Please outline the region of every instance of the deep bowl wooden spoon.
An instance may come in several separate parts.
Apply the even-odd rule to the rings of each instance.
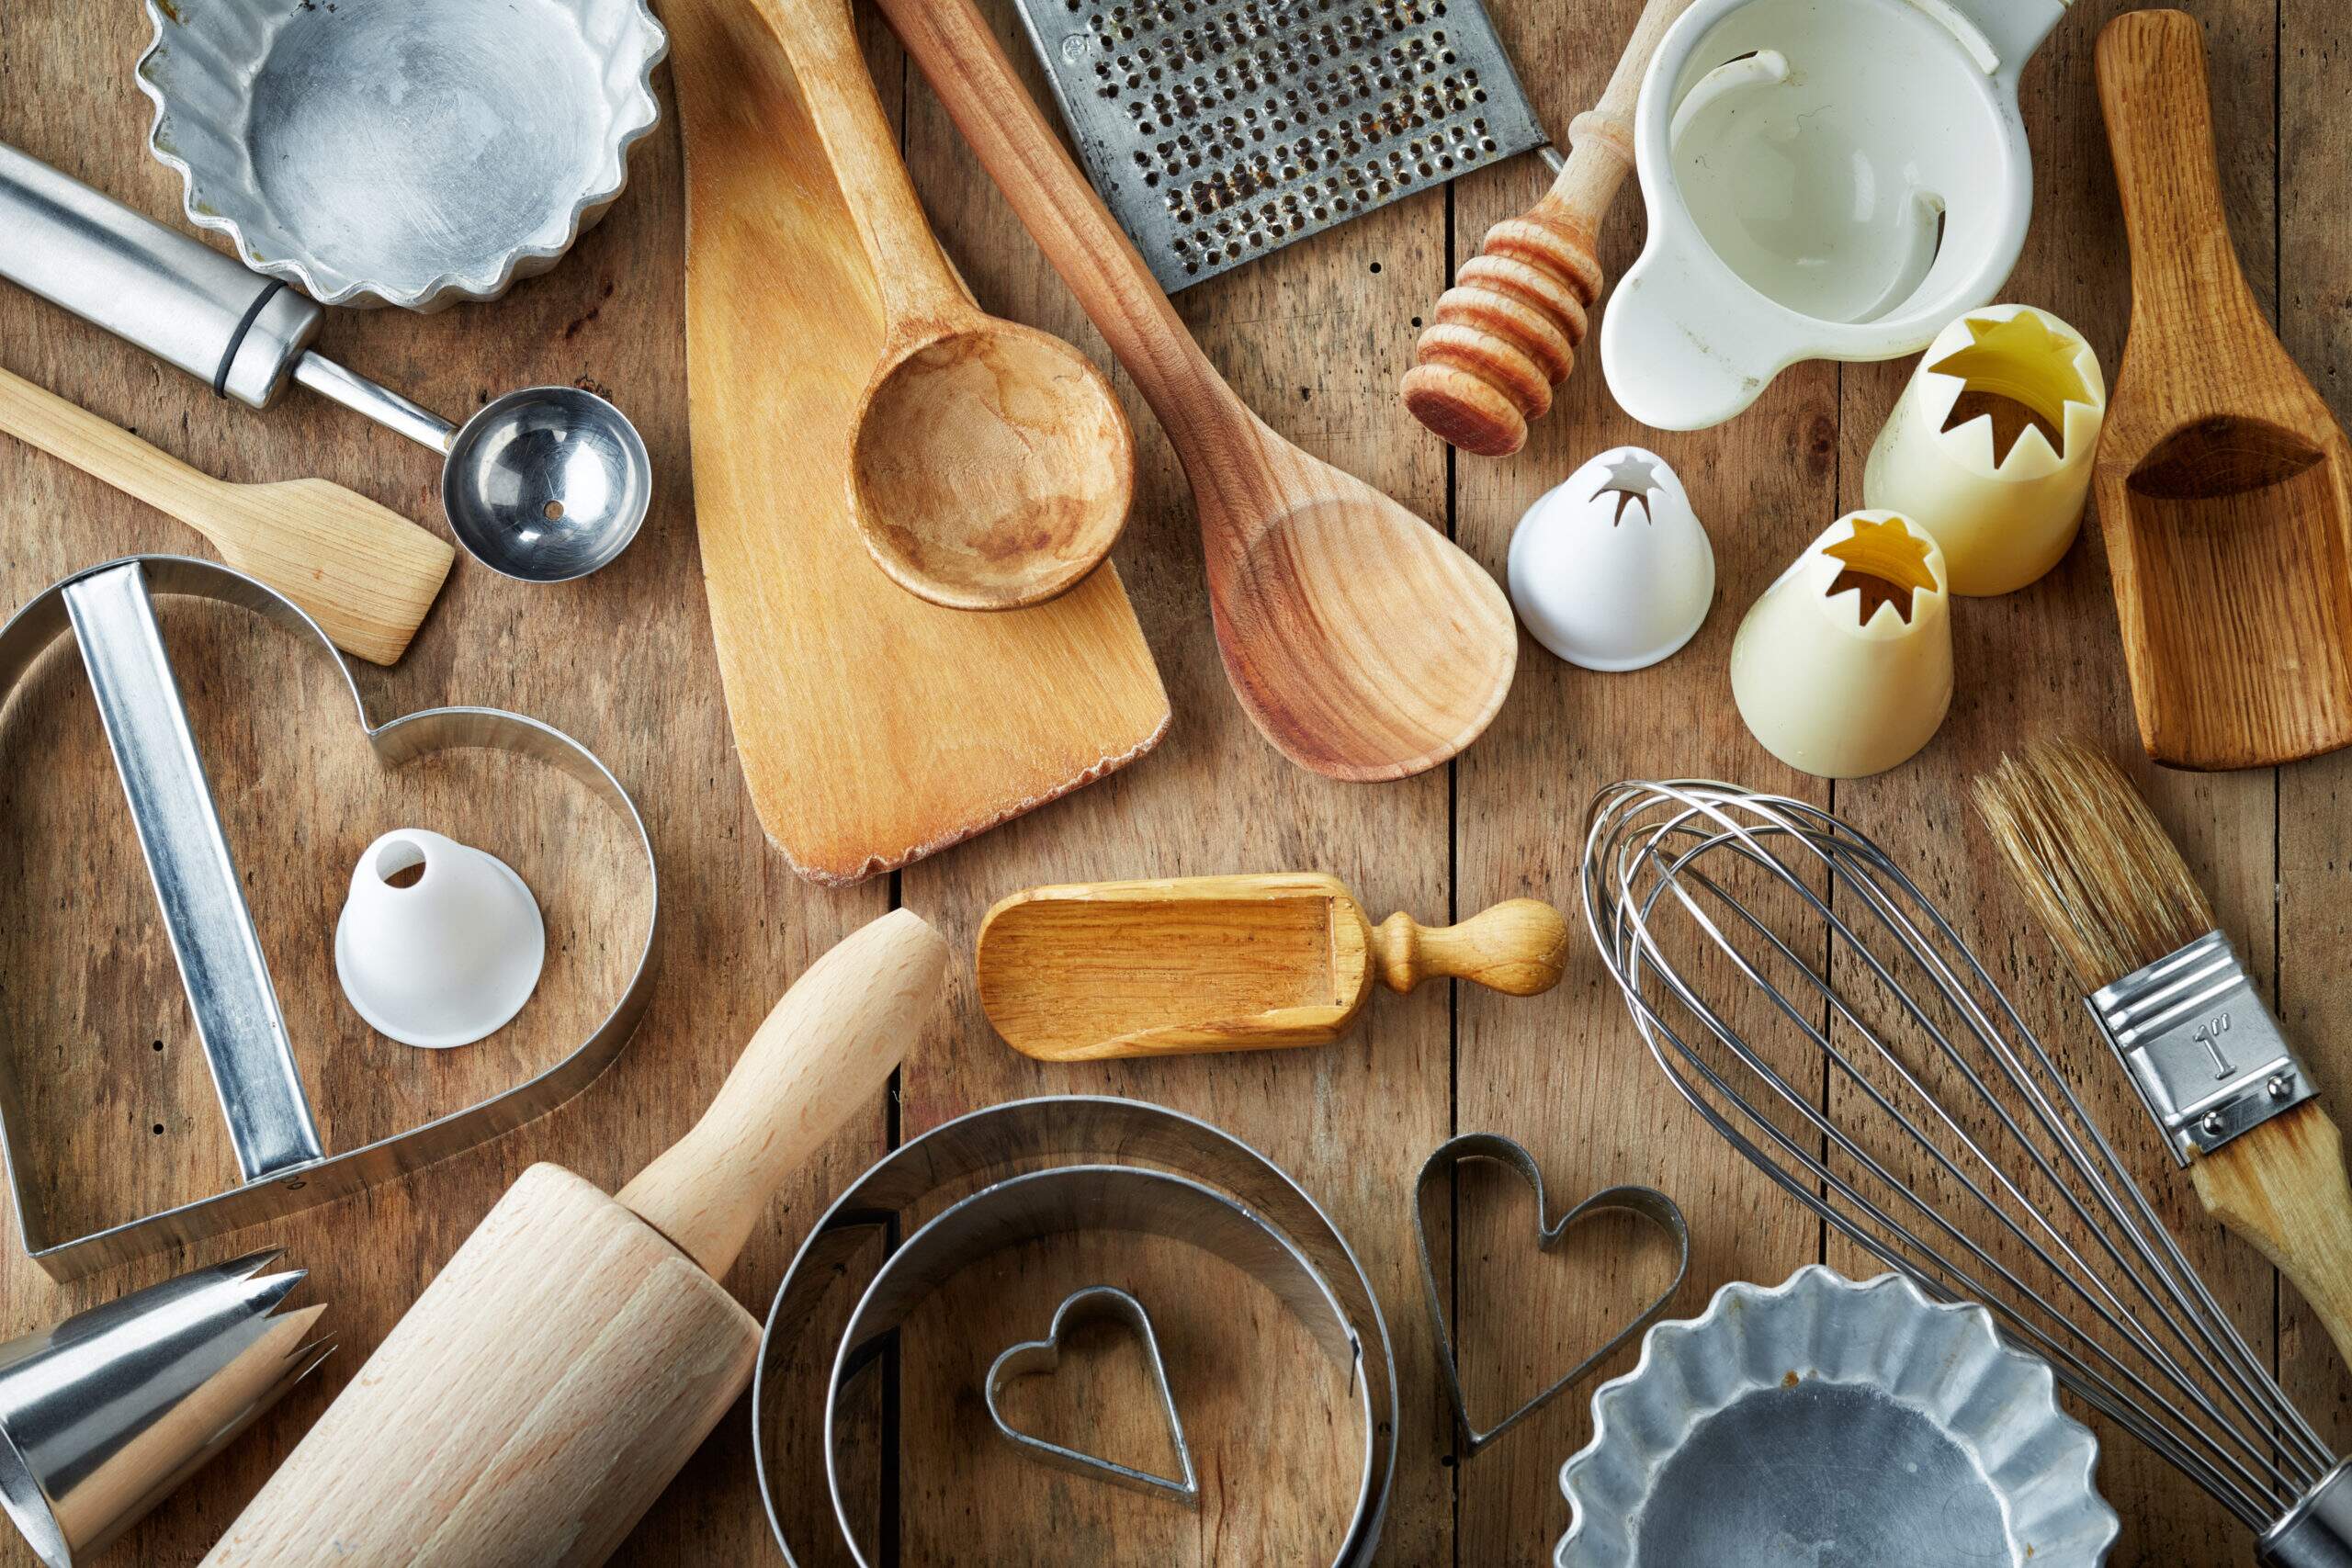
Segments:
[[[2143,744],[2155,761],[2181,768],[2233,769],[2280,764],[2352,744],[2352,448],[2327,405],[2287,354],[2240,270],[2229,233],[2216,160],[2202,30],[2195,18],[2177,10],[2131,12],[2109,24],[2097,40],[2097,77],[2132,250],[2132,325],[2096,459],[2095,482]]]
[[[1516,665],[1517,634],[1508,600],[1492,578],[1439,531],[1374,488],[1300,451],[1255,417],[1210,366],[1129,242],[1062,148],[970,0],[879,0],[881,8],[1022,220],[1080,300],[1163,425],[1193,488],[1219,649],[1232,687],[1254,723],[1286,757],[1320,773],[1349,780],[1388,780],[1423,772],[1450,759],[1483,732],[1507,694]]]
[[[1132,430],[1103,377],[1080,351],[1046,333],[987,315],[973,303],[932,235],[870,83],[844,0],[758,0],[791,62],[874,269],[888,326],[885,344],[853,430],[849,502],[868,549],[886,572],[917,596],[958,610],[1009,610],[1040,603],[1070,589],[1102,560],[1124,527],[1135,485]]]

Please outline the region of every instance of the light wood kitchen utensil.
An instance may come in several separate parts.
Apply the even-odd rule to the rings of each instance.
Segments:
[[[2271,766],[2352,743],[2352,446],[2323,400],[2288,355],[2240,271],[2230,237],[2217,167],[2201,27],[2186,13],[2159,10],[2128,13],[2106,26],[2097,43],[2097,75],[2132,254],[2132,324],[2097,457],[2095,484],[2143,745],[2156,761],[2199,770]]]
[[[2089,996],[2090,1007],[2211,1215],[2256,1247],[2294,1282],[2347,1361],[2352,1363],[2352,1204],[2339,1131],[2218,925],[2214,909],[2171,840],[2127,779],[2108,759],[2077,745],[2039,743],[1975,781],[1973,795],[2027,902]]]
[[[0,369],[0,428],[194,528],[215,547],[225,562],[295,602],[347,653],[383,666],[397,663],[445,581],[455,556],[451,545],[392,511],[323,479],[313,478],[264,484],[232,483],[206,475],[95,414],[9,372]]]
[[[862,928],[810,966],[761,1025],[700,1122],[613,1197],[554,1164],[534,1165],[489,1214],[204,1560],[207,1564],[432,1563],[443,1568],[590,1568],[606,1558],[750,1382],[759,1325],[719,1282],[778,1185],[875,1096],[939,1001],[948,960],[945,942],[916,915],[900,909]]]
[[[1032,888],[1001,899],[985,917],[977,945],[978,985],[983,1010],[1006,1043],[1035,1058],[1074,1061],[1321,1044],[1346,1033],[1365,1008],[1375,977],[1400,994],[1440,976],[1471,980],[1504,994],[1526,998],[1553,988],[1563,974],[1568,933],[1559,911],[1535,899],[1509,899],[1454,927],[1423,928],[1399,911],[1374,928],[1362,906],[1335,876],[1300,873],[1065,885]]]
[[[1108,384],[1084,355],[1050,333],[984,314],[972,301],[932,235],[867,74],[844,0],[758,0],[788,55],[880,288],[888,335],[855,418],[850,462],[852,512],[876,562],[910,592],[954,609],[1002,610],[1037,604],[1067,591],[1103,558],[1123,528],[1133,498],[1133,433]]]
[[[1518,639],[1508,601],[1495,581],[1442,534],[1386,496],[1284,441],[1245,406],[1204,357],[1134,248],[1055,137],[995,37],[967,0],[881,0],[881,8],[1016,212],[1078,298],[1161,422],[1191,483],[1203,536],[1216,635],[1227,674],[1246,712],[1283,755],[1317,773],[1347,780],[1390,780],[1423,772],[1454,756],[1483,731],[1509,693]]]
[[[1459,449],[1484,456],[1510,455],[1525,443],[1529,422],[1549,412],[1553,389],[1568,376],[1603,283],[1597,234],[1635,159],[1632,120],[1642,80],[1659,39],[1691,0],[1648,0],[1597,105],[1569,123],[1570,153],[1546,194],[1527,212],[1489,228],[1478,254],[1462,265],[1453,287],[1442,295],[1416,345],[1414,367],[1401,379],[1401,400],[1419,423]]]
[[[688,172],[686,318],[696,527],[715,641],[741,772],[764,830],[803,876],[831,884],[856,882],[941,850],[1106,775],[1152,750],[1169,725],[1170,704],[1114,562],[1045,605],[988,616],[950,611],[917,599],[876,570],[849,513],[846,466],[853,416],[884,340],[876,285],[779,43],[763,17],[741,0],[670,0],[664,6]]]

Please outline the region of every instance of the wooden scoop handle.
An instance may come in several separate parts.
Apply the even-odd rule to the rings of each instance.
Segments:
[[[761,1024],[703,1117],[683,1139],[649,1164],[616,1198],[716,1278],[729,1269],[773,1192],[880,1089],[940,1000],[948,962],[948,945],[937,931],[911,911],[900,909],[878,919],[837,944],[803,973]]]
[[[2352,1190],[2347,1185],[2340,1132],[2318,1101],[2310,1100],[2190,1163],[2191,1178],[2208,1212],[2258,1249],[2289,1278],[2318,1315],[2346,1362],[2352,1366]]]
[[[1463,265],[1454,286],[1441,296],[1400,388],[1405,405],[1421,423],[1459,449],[1485,456],[1509,455],[1524,445],[1529,422],[1548,412],[1552,389],[1567,377],[1604,279],[1597,253],[1597,231],[1635,161],[1633,119],[1642,79],[1663,35],[1690,0],[1649,0],[1597,105],[1569,124],[1570,154],[1550,189],[1529,211],[1489,228],[1478,255]]]
[[[1401,911],[1391,915],[1374,931],[1372,945],[1379,976],[1392,990],[1408,993],[1428,979],[1440,976],[1465,979],[1512,997],[1541,995],[1556,985],[1564,974],[1569,934],[1565,919],[1554,907],[1534,899],[1519,898],[1498,903],[1468,920],[1449,927],[1423,928]]]

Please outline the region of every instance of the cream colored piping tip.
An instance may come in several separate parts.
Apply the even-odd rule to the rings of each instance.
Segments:
[[[1951,592],[1969,596],[1997,595],[2024,587],[2050,570],[2071,547],[2082,517],[2107,403],[2106,385],[2096,355],[2081,334],[2053,315],[2029,306],[2007,304],[1967,312],[1944,328],[1926,351],[1868,457],[1863,489],[1865,506],[1912,516],[1934,534],[1949,562]],[[1975,404],[1988,394],[2036,415],[1996,458],[1995,418]],[[2058,433],[2055,447],[2044,429]]]
[[[1731,658],[1732,687],[1741,716],[1759,742],[1782,762],[1815,776],[1848,779],[1885,771],[1911,758],[1931,739],[1949,708],[1954,681],[1946,559],[1933,536],[1902,513],[1881,510],[1851,513],[1824,531],[1752,606],[1735,637]]]

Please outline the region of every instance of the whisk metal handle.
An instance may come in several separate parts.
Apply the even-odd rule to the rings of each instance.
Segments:
[[[2267,1568],[2352,1568],[2352,1461],[2341,1462],[2262,1537],[2257,1551],[2258,1561]]]

